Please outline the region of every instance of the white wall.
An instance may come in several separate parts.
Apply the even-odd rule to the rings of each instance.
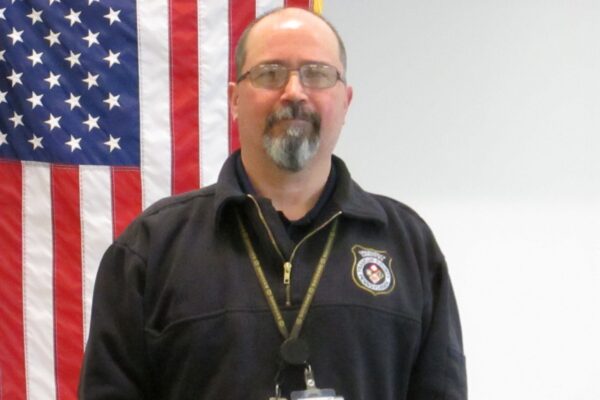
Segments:
[[[349,79],[356,93],[337,153],[346,160],[355,178],[367,189],[393,196],[415,208],[430,223],[449,262],[462,316],[471,400],[565,400],[600,399],[600,0],[438,0],[324,0],[324,13],[339,29],[349,50]]]

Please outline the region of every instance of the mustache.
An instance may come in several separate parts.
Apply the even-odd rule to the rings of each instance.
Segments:
[[[299,102],[296,102],[287,104],[271,113],[267,118],[266,123],[266,128],[269,129],[276,123],[282,121],[293,119],[298,119],[305,120],[312,123],[314,130],[318,132],[320,128],[321,118],[319,114],[303,106],[303,104]]]

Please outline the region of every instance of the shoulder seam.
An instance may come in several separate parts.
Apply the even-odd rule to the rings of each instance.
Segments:
[[[125,250],[138,258],[143,264],[147,263],[146,259],[138,252],[132,248],[132,247],[125,243],[118,241],[116,241],[112,243],[114,247],[119,247]]]

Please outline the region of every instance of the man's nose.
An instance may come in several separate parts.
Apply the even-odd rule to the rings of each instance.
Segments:
[[[307,97],[305,89],[301,82],[300,76],[298,71],[290,71],[290,76],[289,74],[288,80],[284,87],[284,91],[282,95],[283,100],[293,101],[306,100]]]

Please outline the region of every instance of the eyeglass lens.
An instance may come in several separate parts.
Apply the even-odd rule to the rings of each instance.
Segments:
[[[290,69],[285,66],[277,64],[263,64],[255,67],[250,70],[249,77],[251,81],[255,86],[263,88],[274,89],[281,88],[288,82],[290,74],[295,69]],[[304,64],[297,69],[301,83],[304,87],[313,88],[328,88],[334,86],[338,79],[338,72],[334,67],[324,64]]]

